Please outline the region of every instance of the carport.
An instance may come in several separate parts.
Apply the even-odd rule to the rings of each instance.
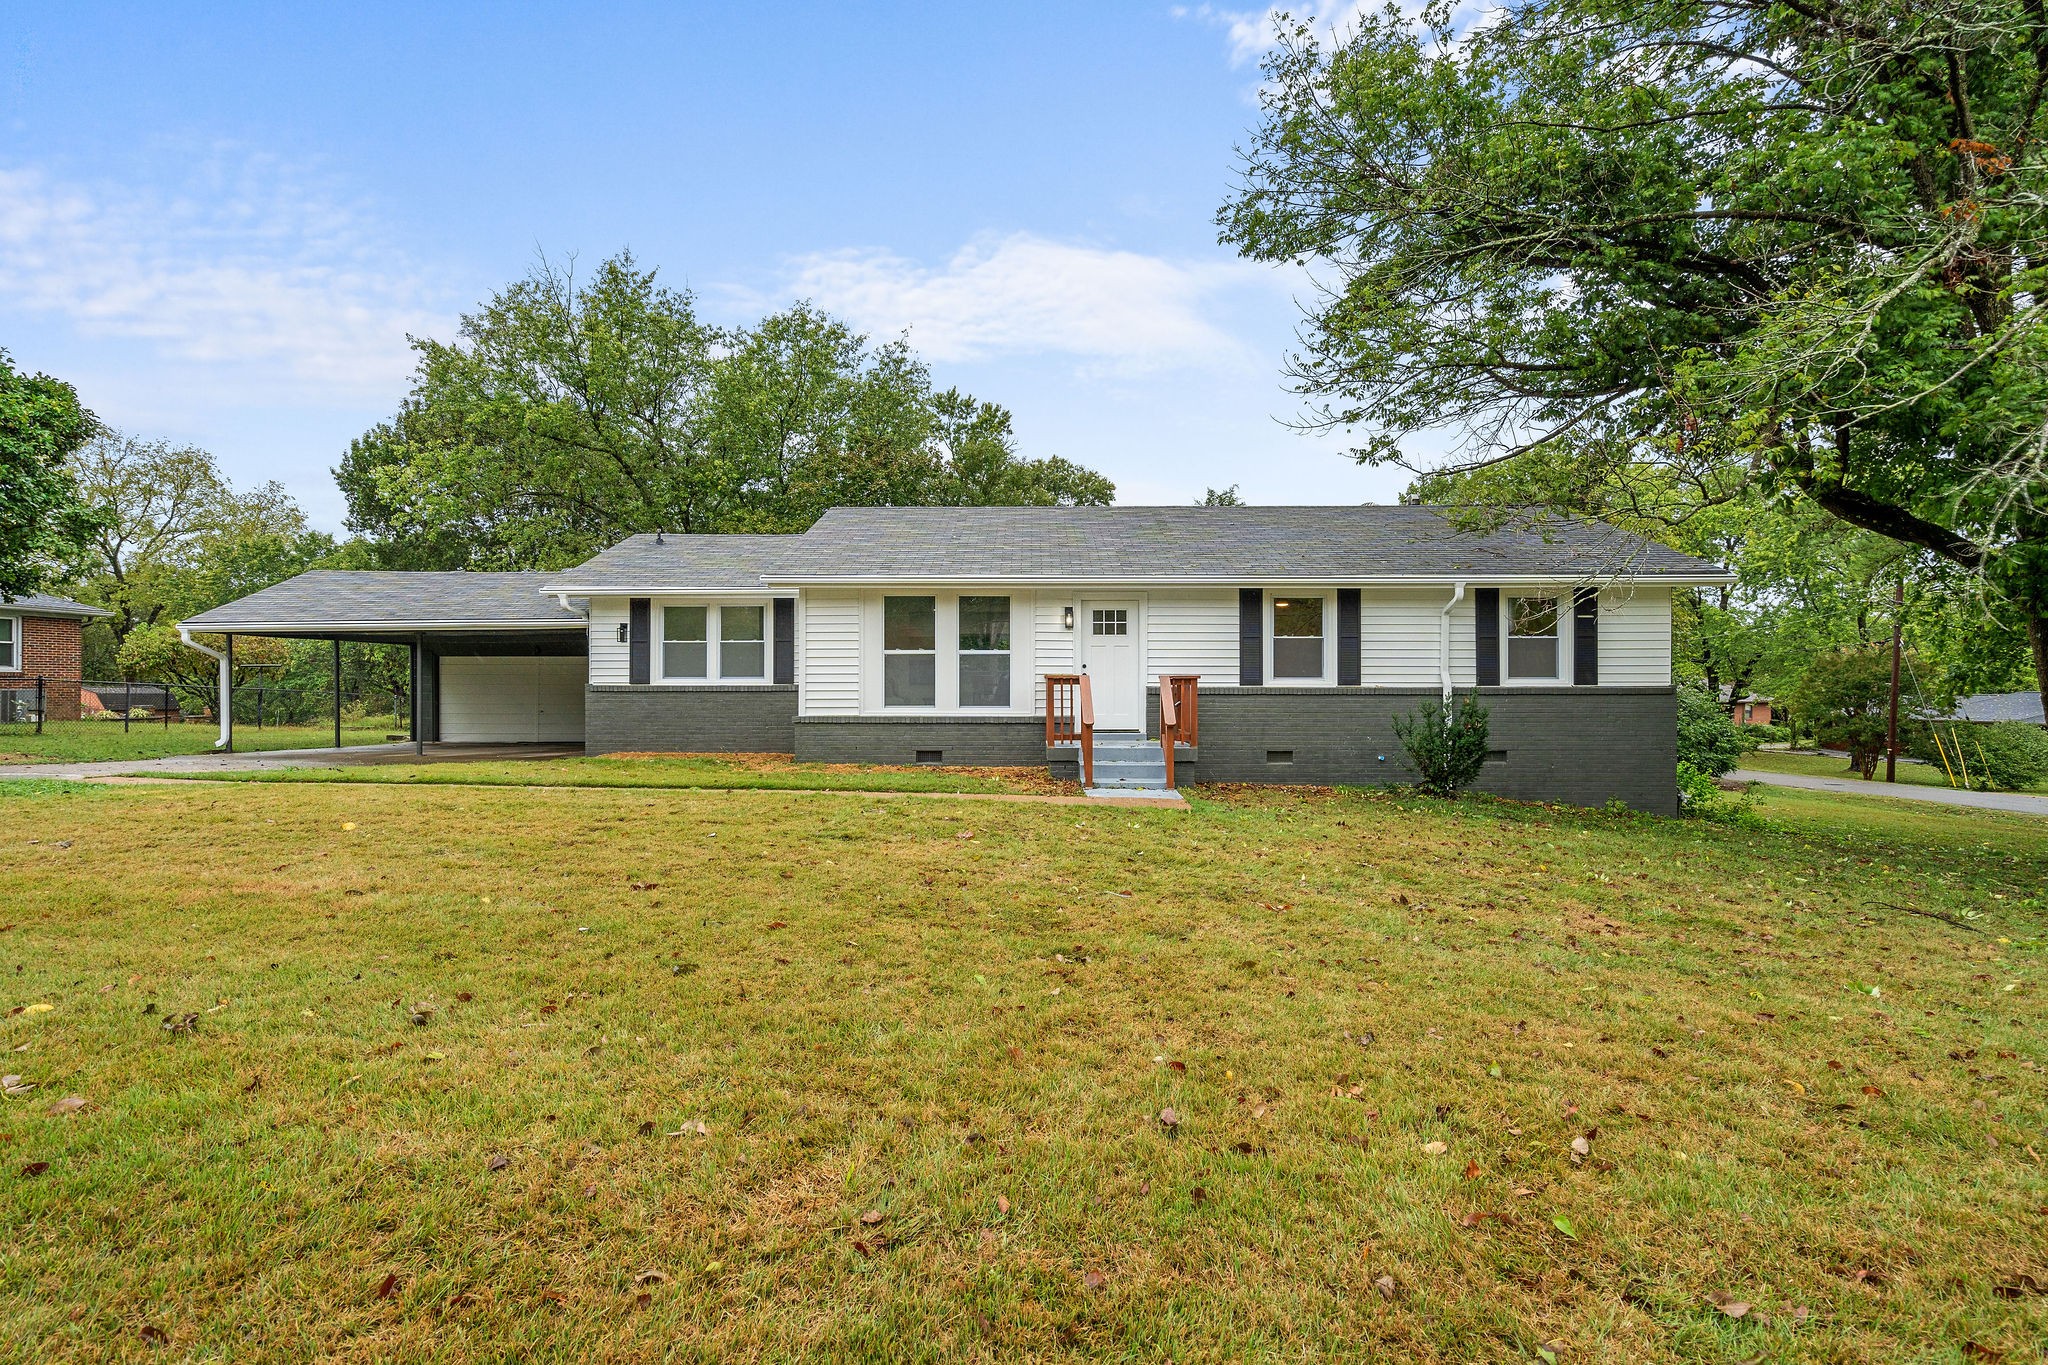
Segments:
[[[523,573],[315,570],[189,618],[178,627],[186,643],[220,661],[221,749],[232,751],[231,673],[235,638],[242,636],[331,640],[333,648],[335,746],[342,747],[341,645],[343,641],[404,646],[409,653],[410,737],[418,753],[429,743],[582,743],[588,647],[583,603],[542,594],[548,573]],[[193,639],[194,633],[225,636],[218,651]]]

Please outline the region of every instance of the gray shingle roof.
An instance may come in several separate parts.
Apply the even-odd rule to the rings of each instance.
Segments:
[[[750,534],[666,534],[658,541],[654,534],[635,535],[579,566],[548,575],[548,590],[582,594],[679,590],[739,592],[761,592],[762,578],[788,562],[792,549],[806,538],[798,535]]]
[[[778,556],[770,581],[845,578],[994,578],[1335,580],[1416,577],[1593,577],[1613,575],[1691,579],[1720,577],[1722,569],[1600,522],[1552,518],[1538,525],[1479,532],[1459,530],[1438,507],[1370,506],[1281,507],[836,508]]]
[[[2015,721],[2042,724],[2044,715],[2041,695],[2037,692],[2011,692],[1995,694],[1978,694],[1960,699],[1953,714],[1956,719],[1975,722]]]
[[[31,594],[14,598],[0,597],[0,612],[53,617],[97,618],[110,616],[112,613],[100,608],[47,594]]]
[[[555,597],[544,594],[543,585],[553,575],[534,572],[443,572],[315,570],[189,618],[180,624],[195,631],[260,633],[265,626],[309,633],[346,627],[395,630],[511,628],[532,629],[582,627],[586,619],[581,612],[565,611]]]

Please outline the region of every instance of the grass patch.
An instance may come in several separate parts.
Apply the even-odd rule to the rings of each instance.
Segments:
[[[141,760],[212,752],[219,733],[217,725],[184,723],[167,726],[138,723],[125,732],[117,721],[51,722],[41,736],[11,726],[0,731],[0,765]],[[238,753],[333,747],[332,725],[253,727],[238,724],[233,737]],[[344,746],[351,747],[385,743],[391,727],[343,728]]]
[[[1758,750],[1744,755],[1739,766],[1748,770],[1809,776],[1862,780],[1845,759],[1824,755]],[[1945,787],[1951,785],[1939,765],[1902,761],[1896,767],[1898,784]],[[2048,794],[2048,783],[2038,783],[2024,790],[2039,794]],[[1883,765],[1879,762],[1879,777],[1871,782],[1872,787],[1881,789],[1885,784],[1882,779]]]
[[[956,793],[1079,794],[1073,782],[1055,782],[1043,768],[918,767],[874,765],[797,763],[784,754],[625,755],[535,760],[423,763],[381,762],[332,768],[295,768],[167,774],[186,780],[223,782],[647,788],[706,788],[722,790],[823,790]]]
[[[2044,1178],[2044,847],[2038,820],[1767,792],[1764,831],[1479,801],[1275,789],[1196,797],[1188,812],[644,790],[414,789],[309,784],[123,787],[16,818],[0,861],[8,1008],[50,1005],[0,1019],[8,1066],[38,1088],[0,1103],[0,1316],[7,1338],[44,1360],[144,1354],[215,1359],[944,1359],[1091,1354],[1196,1360],[1320,1358],[1809,1361],[1959,1359],[1966,1341],[2018,1354],[2048,1334],[2048,1178]]]

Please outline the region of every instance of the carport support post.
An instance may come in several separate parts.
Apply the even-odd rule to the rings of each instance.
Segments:
[[[232,678],[234,635],[224,636],[224,651],[221,664],[219,685],[223,741],[222,750],[226,753],[233,753]]]
[[[423,637],[416,636],[411,649],[411,726],[417,756],[424,756],[424,739],[421,723],[422,718],[420,693],[423,677]]]
[[[333,683],[334,687],[333,716],[334,747],[338,750],[342,747],[342,697],[341,642],[338,636],[332,640]]]

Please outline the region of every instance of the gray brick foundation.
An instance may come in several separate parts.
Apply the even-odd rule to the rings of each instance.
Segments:
[[[586,688],[586,754],[643,751],[709,753],[793,753],[797,687],[759,684],[684,688],[660,686],[593,686]]]
[[[1636,810],[1675,815],[1675,691],[1668,687],[1535,688],[1489,687],[1477,690],[1490,715],[1490,748],[1500,756],[1488,764],[1476,787],[1506,797],[1596,806],[1618,799]],[[1391,723],[1440,693],[1435,689],[1250,687],[1202,689],[1199,696],[1200,757],[1180,767],[1183,782],[1391,785],[1415,780]],[[1157,690],[1148,697],[1148,732],[1157,733]]]
[[[987,717],[809,717],[796,720],[796,758],[801,762],[907,764],[925,762],[953,765],[1024,766],[1045,763],[1044,721],[1037,717],[991,716]]]

